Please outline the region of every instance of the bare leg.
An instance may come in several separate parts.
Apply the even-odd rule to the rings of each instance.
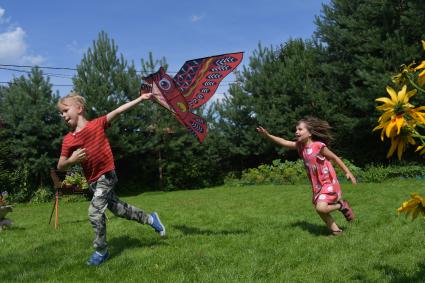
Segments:
[[[316,211],[327,226],[331,231],[335,234],[336,231],[340,231],[341,230],[335,222],[333,218],[330,214],[330,212],[337,210],[340,208],[340,204],[331,204],[331,205],[324,202],[318,202],[316,205]]]

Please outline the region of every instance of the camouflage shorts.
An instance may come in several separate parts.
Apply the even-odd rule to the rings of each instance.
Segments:
[[[136,221],[145,225],[148,221],[149,215],[141,210],[122,201],[118,198],[114,191],[114,187],[118,180],[115,171],[110,171],[101,176],[97,181],[90,184],[90,189],[93,193],[93,197],[90,204],[88,212],[89,216],[89,220],[95,232],[95,239],[93,243],[94,248],[99,251],[103,251],[107,248],[106,235],[106,221],[105,212],[106,208],[113,212],[116,216]]]

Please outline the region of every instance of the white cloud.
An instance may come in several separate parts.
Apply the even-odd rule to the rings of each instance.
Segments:
[[[0,60],[8,60],[8,58],[17,58],[24,55],[27,49],[25,41],[24,42],[25,32],[22,28],[18,27],[13,30],[2,33],[0,33]]]
[[[191,18],[191,22],[197,22],[202,20],[205,16],[203,15],[192,15]]]
[[[30,65],[41,64],[45,60],[42,56],[38,55],[31,54],[25,41],[26,33],[22,27],[17,27],[7,26],[5,32],[0,33],[0,61],[4,64],[32,64]],[[0,24],[4,24],[9,22],[8,20],[4,20],[5,10],[0,7]]]
[[[74,40],[69,44],[67,44],[66,49],[70,52],[79,55],[83,55],[86,51],[89,48],[80,47],[77,41],[75,40]]]

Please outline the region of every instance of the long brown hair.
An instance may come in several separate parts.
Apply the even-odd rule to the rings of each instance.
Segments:
[[[320,141],[328,145],[334,140],[333,135],[331,131],[332,127],[330,126],[328,122],[324,121],[312,116],[307,116],[298,121],[298,124],[302,123],[301,122],[305,124],[310,133],[311,133],[312,137],[311,137],[313,141]]]

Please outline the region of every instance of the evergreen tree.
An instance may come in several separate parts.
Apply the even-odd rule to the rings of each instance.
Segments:
[[[42,71],[37,68],[33,68],[27,78],[23,76],[13,79],[9,86],[0,89],[0,107],[2,110],[0,114],[1,128],[1,147],[9,149],[7,153],[2,154],[3,157],[7,156],[7,160],[3,163],[4,168],[12,172],[18,170],[25,168],[29,171],[28,195],[39,186],[50,182],[49,173],[49,169],[56,166],[56,162],[60,152],[61,135],[63,134],[65,129],[58,114],[56,106],[59,94],[53,94],[49,80],[44,78]]]
[[[215,154],[220,157],[221,170],[233,172],[239,172],[245,169],[256,165],[255,157],[257,154],[260,138],[254,130],[257,124],[253,105],[252,104],[252,97],[246,92],[238,84],[230,85],[229,93],[225,95],[223,99],[215,102],[212,107],[214,117],[213,121],[213,129],[210,134],[211,144],[213,144],[212,154]]]
[[[73,79],[75,91],[81,93],[86,99],[86,113],[89,120],[106,114],[123,104],[134,99],[139,95],[140,83],[140,78],[137,73],[133,63],[129,65],[122,54],[118,57],[118,48],[114,41],[110,39],[105,32],[100,32],[97,40],[93,42],[92,48],[89,48],[77,68],[77,74]],[[119,160],[128,154],[137,153],[145,149],[144,142],[143,133],[146,133],[146,121],[149,117],[143,109],[148,107],[142,104],[126,113],[125,117],[121,117],[111,125],[107,131],[115,159]]]
[[[321,49],[317,47],[311,41],[290,40],[278,48],[265,48],[260,45],[250,58],[249,64],[238,77],[240,84],[230,88],[229,94],[216,107],[218,118],[217,126],[221,131],[221,135],[219,147],[227,148],[231,154],[225,156],[231,159],[229,166],[237,171],[279,158],[291,159],[297,158],[296,152],[287,150],[262,139],[255,131],[255,127],[260,125],[266,128],[275,135],[280,135],[290,139],[294,138],[295,125],[298,120],[306,115],[316,115],[324,119],[328,118],[334,107],[328,105],[328,99],[321,86],[323,73],[316,66],[321,63]]]

